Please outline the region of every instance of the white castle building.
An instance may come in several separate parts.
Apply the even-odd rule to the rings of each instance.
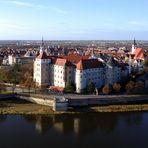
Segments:
[[[36,82],[36,85],[40,87],[45,86],[51,86],[61,88],[65,88],[66,83],[71,81],[75,84],[76,88],[76,92],[79,93],[83,92],[86,88],[89,82],[93,82],[96,88],[101,88],[103,85],[108,84],[113,84],[117,82],[120,82],[121,76],[122,78],[122,72],[124,75],[128,75],[128,69],[126,68],[123,69],[117,61],[112,57],[105,63],[96,58],[90,58],[90,56],[86,55],[83,56],[78,54],[71,54],[67,56],[58,57],[52,56],[47,56],[45,51],[44,50],[43,46],[41,46],[40,49],[40,53],[36,58],[34,62],[34,73],[33,77],[35,82]]]

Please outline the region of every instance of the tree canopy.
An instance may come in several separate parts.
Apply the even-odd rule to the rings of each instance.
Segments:
[[[67,82],[65,87],[64,92],[69,93],[74,93],[76,89],[75,84],[74,83],[70,81],[71,82]]]
[[[88,84],[87,88],[87,92],[90,94],[94,93],[95,89],[95,87],[94,83],[90,81]]]

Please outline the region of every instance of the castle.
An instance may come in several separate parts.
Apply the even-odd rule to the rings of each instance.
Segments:
[[[77,93],[82,93],[86,88],[89,82],[95,83],[94,84],[96,88],[100,88],[105,85],[108,84],[112,84],[120,82],[122,78],[126,77],[129,75],[130,71],[130,64],[127,64],[121,63],[113,57],[111,55],[106,61],[100,60],[101,59],[90,55],[70,54],[66,56],[47,56],[46,52],[45,52],[43,44],[41,45],[39,55],[37,56],[34,62],[34,71],[33,78],[37,86],[41,87],[44,86],[51,86],[56,87],[61,89],[65,89],[66,83],[71,82],[75,84]],[[132,54],[136,54],[139,50],[135,49],[135,45],[132,49]]]

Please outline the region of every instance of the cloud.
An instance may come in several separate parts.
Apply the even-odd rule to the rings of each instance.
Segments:
[[[25,28],[23,26],[14,24],[5,24],[5,26],[9,28],[14,29],[24,30]]]
[[[16,5],[25,7],[38,8],[46,8],[46,6],[35,4],[26,2],[11,0],[13,1],[9,0],[4,0],[6,1],[3,0],[1,1],[0,2],[1,3],[3,3]]]
[[[61,9],[56,7],[52,7],[51,9],[58,13],[63,14],[67,14],[67,11]]]
[[[22,25],[13,23],[5,22],[0,22],[0,27],[7,29],[11,29],[24,30],[26,28]]]
[[[148,23],[147,22],[135,21],[129,21],[128,23],[129,25],[140,26],[148,26]]]
[[[53,6],[48,6],[37,4],[27,2],[23,2],[18,0],[19,1],[15,0],[0,0],[0,3],[6,4],[10,4],[24,7],[36,8],[40,9],[43,8],[43,9],[47,8],[55,12],[61,14],[65,14],[63,15],[67,14],[67,11],[64,10]]]

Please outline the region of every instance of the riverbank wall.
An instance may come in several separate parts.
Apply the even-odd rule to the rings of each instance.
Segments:
[[[17,98],[16,97],[16,93],[9,93],[7,94],[0,94],[0,100],[7,99]]]
[[[68,106],[74,107],[89,106],[93,106],[110,105],[119,105],[117,104],[121,105],[124,104],[122,105],[129,104],[135,104],[148,103],[148,95],[119,95],[121,96],[115,95],[117,96],[99,96],[98,98],[96,97],[92,98],[94,97],[81,98],[78,98],[68,99]]]
[[[29,95],[20,94],[16,96],[19,98],[30,102],[32,102],[38,104],[47,106],[52,107],[53,111],[67,111],[68,109],[68,100],[64,99],[66,98],[58,99],[56,97],[52,98],[54,97],[49,97],[42,95],[44,96]]]
[[[30,95],[25,94],[27,95],[21,94],[19,94],[18,93],[17,98],[28,101],[34,103],[42,105],[45,105],[51,107],[53,106],[54,99],[50,98],[50,99],[46,97],[43,97]]]
[[[110,105],[117,105],[136,104],[148,103],[148,95],[116,95],[110,96],[112,95],[89,96],[87,94],[86,98],[85,96],[74,96],[71,98],[67,96],[65,96],[65,100],[61,99],[57,99],[56,96],[50,96],[44,95],[40,96],[36,95],[24,95],[19,94],[18,97],[21,99],[35,103],[52,107],[56,110],[55,107],[58,111],[58,105],[61,110],[63,105],[63,109],[67,107],[76,107],[93,106]]]
[[[68,107],[79,107],[92,106],[96,106],[113,105],[117,105],[136,104],[141,104],[148,103],[148,95],[106,95],[92,96],[86,95],[80,96],[82,95],[70,97],[65,95],[65,96],[64,100],[63,98],[59,99],[55,97],[57,96],[45,95],[41,95],[35,94],[37,95],[29,94],[17,94],[13,93],[11,94],[0,94],[0,100],[5,99],[17,98],[31,102],[38,104],[47,106],[52,107],[53,110],[56,111],[67,111],[68,109]]]

